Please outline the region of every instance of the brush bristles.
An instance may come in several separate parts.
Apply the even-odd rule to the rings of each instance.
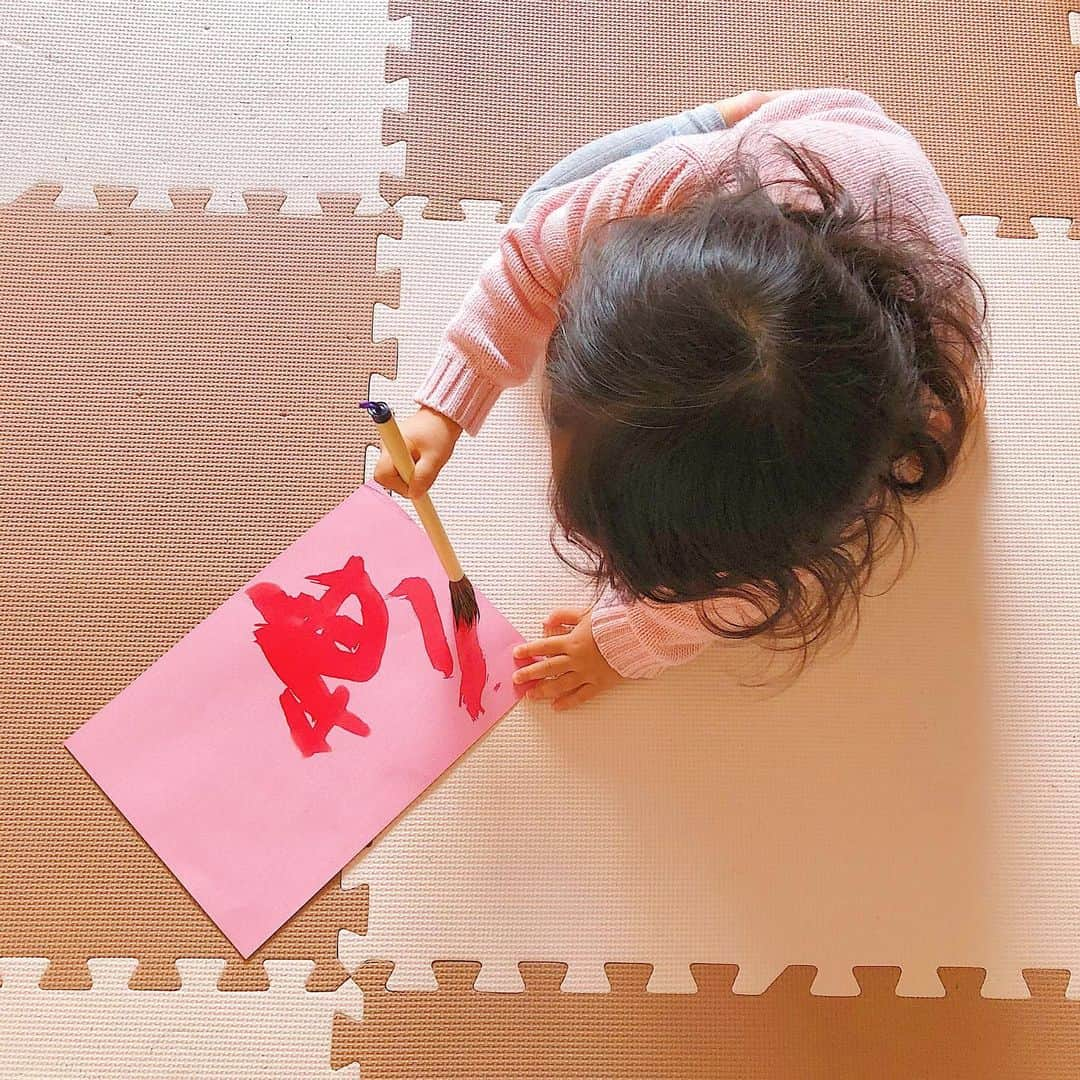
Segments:
[[[464,576],[458,580],[449,582],[449,586],[453,618],[456,626],[471,626],[476,623],[479,614],[475,591],[468,578]]]

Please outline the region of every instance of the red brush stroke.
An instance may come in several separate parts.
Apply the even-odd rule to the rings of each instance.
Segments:
[[[464,705],[470,716],[474,721],[483,713],[482,696],[487,679],[487,670],[485,657],[479,643],[477,631],[478,621],[470,625],[455,625],[455,641],[461,675],[459,694],[459,705]]]
[[[294,598],[272,583],[258,583],[246,591],[265,622],[254,630],[255,639],[271,667],[286,687],[279,698],[293,740],[305,757],[330,750],[325,735],[336,726],[363,737],[371,731],[366,723],[348,709],[349,691],[342,686],[330,691],[324,677],[364,683],[372,678],[380,668],[387,640],[388,614],[385,601],[372,584],[361,557],[353,555],[341,569],[307,578],[327,588],[320,599],[301,592]],[[337,613],[349,596],[356,596],[364,620],[360,622]]]
[[[404,578],[391,592],[390,596],[404,598],[410,603],[421,629],[425,650],[433,668],[443,674],[444,678],[449,678],[453,671],[453,659],[431,585],[427,580],[419,577]]]
[[[273,583],[258,583],[246,591],[264,621],[254,629],[254,637],[270,666],[285,687],[278,699],[294,742],[305,757],[331,750],[326,736],[334,726],[365,737],[371,728],[349,708],[349,690],[340,686],[331,691],[324,680],[331,678],[354,682],[368,682],[378,673],[385,653],[389,624],[387,603],[371,581],[360,556],[352,556],[340,570],[310,576],[308,580],[326,587],[321,598],[304,593],[292,596]],[[419,624],[427,657],[433,668],[448,679],[453,671],[453,658],[430,583],[419,577],[404,578],[389,595],[408,600]],[[460,669],[459,706],[464,706],[474,721],[483,712],[482,697],[487,679],[486,661],[474,626],[454,629]],[[354,596],[360,607],[362,622],[339,613],[343,602]]]

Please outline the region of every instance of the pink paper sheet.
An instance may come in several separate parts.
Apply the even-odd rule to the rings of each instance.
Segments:
[[[515,704],[512,649],[522,638],[494,607],[480,596],[479,640],[488,666],[481,713],[474,721],[459,701],[460,672],[453,636],[446,577],[424,533],[382,490],[369,485],[357,491],[278,557],[65,742],[70,751],[244,957],[252,953]],[[347,710],[371,728],[367,736],[334,726],[325,737],[329,750],[305,755],[291,734],[281,699],[285,686],[255,637],[264,620],[246,589],[271,583],[290,596],[324,597],[329,587],[308,579],[338,572],[357,554],[386,606],[385,652],[377,672],[365,682],[317,677],[299,697],[339,706],[344,696],[327,696],[340,686],[348,692]],[[431,584],[455,668],[447,678],[445,655],[426,649],[410,588],[394,590],[404,578],[424,578]],[[336,623],[332,631],[346,638],[363,624],[360,602],[351,596],[336,611],[353,621]],[[377,599],[363,610],[378,639],[380,622]],[[347,666],[354,661],[338,644],[336,656]]]

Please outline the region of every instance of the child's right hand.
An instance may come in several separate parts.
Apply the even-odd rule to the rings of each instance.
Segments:
[[[412,484],[406,485],[384,447],[374,470],[374,479],[383,486],[406,497],[416,498],[428,490],[451,455],[462,430],[457,423],[440,413],[423,405],[413,415],[399,422],[400,430],[416,464]]]

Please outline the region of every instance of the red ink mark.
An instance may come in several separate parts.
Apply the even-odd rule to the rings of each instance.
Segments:
[[[501,687],[501,681],[494,683],[493,690],[493,692],[498,692],[498,691]]]
[[[421,629],[424,646],[433,668],[443,674],[444,678],[449,678],[453,671],[453,659],[431,585],[425,578],[410,577],[402,580],[390,593],[391,597],[403,597],[410,603]]]
[[[387,643],[389,619],[385,600],[372,583],[361,558],[355,555],[339,570],[311,576],[307,579],[327,588],[319,599],[304,592],[292,597],[272,583],[255,584],[246,591],[265,622],[255,627],[254,636],[268,663],[286,688],[278,698],[294,742],[305,757],[331,750],[325,736],[335,726],[364,737],[370,733],[369,725],[348,709],[350,691],[340,686],[331,691],[324,680],[330,678],[354,682],[369,682],[380,670]],[[420,627],[427,658],[434,669],[448,679],[453,671],[453,658],[430,583],[420,577],[403,579],[389,595],[407,599]],[[455,631],[461,678],[459,699],[474,721],[483,711],[481,701],[487,678],[486,662],[474,626]],[[339,613],[343,602],[354,596],[360,605],[362,622]]]
[[[474,722],[483,711],[481,701],[487,678],[487,671],[485,657],[480,647],[477,632],[478,622],[470,626],[455,626],[455,639],[461,675],[459,694],[459,705],[464,705]]]
[[[384,599],[374,587],[360,557],[351,557],[342,569],[307,578],[327,588],[321,599],[302,593],[291,597],[275,584],[259,583],[246,591],[265,622],[255,628],[255,639],[273,670],[286,686],[279,700],[295,744],[305,757],[330,750],[325,735],[335,726],[365,737],[370,730],[366,723],[347,709],[350,691],[340,686],[331,692],[324,681],[327,677],[362,683],[371,679],[381,667],[388,631],[388,613]],[[338,614],[342,604],[352,595],[360,604],[363,622]]]

